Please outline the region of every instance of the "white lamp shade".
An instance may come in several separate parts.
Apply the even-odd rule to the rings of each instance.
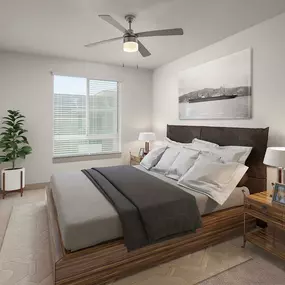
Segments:
[[[141,132],[139,135],[139,136],[138,140],[143,141],[149,142],[150,141],[154,141],[156,138],[154,133],[152,132]]]
[[[263,161],[265,165],[276,167],[280,167],[285,168],[285,147],[268,147]]]

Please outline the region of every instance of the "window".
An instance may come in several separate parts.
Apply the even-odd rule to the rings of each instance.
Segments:
[[[94,154],[115,153],[120,151],[120,145],[118,125],[118,82],[114,81],[97,80],[75,77],[60,76],[54,75],[54,106],[53,113],[54,119],[53,142],[53,157],[59,157],[80,156]]]

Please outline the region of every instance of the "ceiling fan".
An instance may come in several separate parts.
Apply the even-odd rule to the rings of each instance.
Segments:
[[[132,23],[136,17],[133,15],[126,15],[125,18],[129,25],[129,29],[125,29],[122,25],[109,15],[99,15],[99,17],[119,30],[123,32],[123,36],[119,37],[88,44],[84,47],[91,47],[95,46],[99,44],[111,42],[123,39],[123,50],[126,52],[135,52],[139,51],[142,56],[145,57],[152,55],[143,44],[139,40],[139,38],[147,37],[160,36],[164,36],[183,35],[183,29],[179,28],[159,30],[147,31],[146,32],[134,33],[132,27]]]

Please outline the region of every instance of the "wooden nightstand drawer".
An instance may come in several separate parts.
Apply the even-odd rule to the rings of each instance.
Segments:
[[[284,216],[283,214],[272,207],[265,205],[256,205],[252,203],[248,205],[245,208],[246,213],[250,214],[261,220],[266,221],[264,222],[269,222],[273,223],[282,228],[285,228],[285,223]]]
[[[280,209],[272,204],[270,194],[270,192],[262,192],[258,194],[265,196],[263,202],[258,200],[255,196],[253,200],[252,197],[254,196],[250,196],[246,198],[245,203],[245,212],[257,218],[266,222],[270,222],[274,224],[278,227],[283,229],[284,227],[285,229],[285,215],[284,211],[280,211]]]

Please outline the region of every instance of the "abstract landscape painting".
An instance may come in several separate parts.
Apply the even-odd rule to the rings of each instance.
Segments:
[[[179,119],[246,119],[251,118],[251,97],[252,93],[251,82],[251,49],[247,49],[242,51],[198,66],[184,71],[179,76]]]

